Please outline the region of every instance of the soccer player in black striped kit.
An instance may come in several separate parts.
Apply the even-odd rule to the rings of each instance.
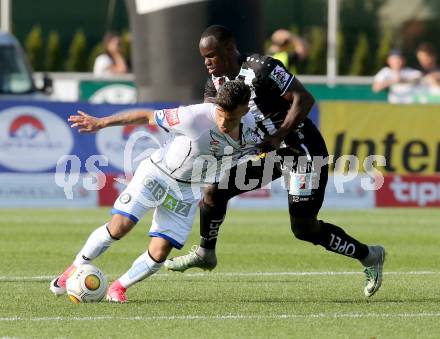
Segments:
[[[345,233],[341,227],[318,219],[317,216],[323,202],[328,176],[328,166],[325,160],[328,154],[325,142],[318,129],[307,116],[314,103],[313,97],[303,86],[297,78],[288,72],[281,62],[270,57],[256,54],[244,55],[239,54],[233,32],[222,26],[214,25],[209,27],[203,32],[199,45],[200,52],[210,76],[206,84],[204,98],[206,103],[214,100],[217,90],[224,82],[235,79],[240,79],[250,86],[252,91],[250,109],[256,119],[259,132],[264,136],[263,149],[277,151],[269,153],[257,163],[245,163],[234,167],[217,183],[206,188],[200,209],[201,245],[188,254],[167,260],[165,265],[168,269],[182,272],[191,267],[213,270],[217,263],[215,248],[219,229],[226,215],[228,199],[252,189],[257,189],[282,176],[286,179],[291,230],[298,239],[322,246],[329,251],[357,259],[362,263],[366,277],[364,292],[365,296],[370,297],[380,288],[382,280],[382,271],[386,253],[382,245],[370,246],[362,243]],[[237,179],[244,170],[249,183],[257,178],[258,184],[251,188],[247,187]]]

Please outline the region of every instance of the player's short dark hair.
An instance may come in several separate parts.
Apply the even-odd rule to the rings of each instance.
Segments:
[[[219,88],[216,98],[216,104],[222,108],[227,111],[231,111],[235,109],[241,105],[247,105],[249,101],[251,94],[250,87],[240,80],[233,80],[227,82]]]
[[[212,37],[218,42],[222,44],[226,43],[227,42],[235,42],[235,38],[233,32],[224,26],[220,25],[212,25],[208,27],[207,27],[201,36],[201,39],[205,38]]]

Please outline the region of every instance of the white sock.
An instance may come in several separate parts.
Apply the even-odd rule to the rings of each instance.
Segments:
[[[85,244],[79,252],[74,260],[73,265],[76,266],[83,264],[90,263],[94,259],[100,255],[109,248],[116,239],[112,238],[107,228],[107,223],[97,229],[91,233]]]
[[[128,288],[134,284],[154,274],[160,269],[164,262],[159,263],[153,260],[150,256],[148,252],[145,252],[134,261],[132,267],[118,279],[120,283],[124,288]]]

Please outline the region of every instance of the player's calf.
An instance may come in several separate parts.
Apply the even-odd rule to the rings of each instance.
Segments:
[[[227,199],[224,195],[224,190],[220,190],[210,187],[204,190],[206,195],[204,198],[203,203],[200,207],[200,230],[201,240],[200,244],[203,248],[215,250],[218,235],[220,227],[224,220],[226,213]]]

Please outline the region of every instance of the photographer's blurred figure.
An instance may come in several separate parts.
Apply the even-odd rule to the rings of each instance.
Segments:
[[[409,67],[405,67],[406,61],[401,51],[397,49],[392,49],[387,58],[387,66],[382,68],[375,76],[373,82],[372,88],[374,92],[378,92],[389,88],[393,85],[403,83],[413,83],[422,77],[422,73],[415,69]]]
[[[416,51],[416,56],[423,74],[423,81],[426,85],[431,86],[436,88],[440,88],[440,68],[437,63],[437,54],[433,46],[429,43],[423,43],[419,45]]]
[[[103,76],[103,77],[120,74],[124,74],[128,72],[127,64],[122,54],[121,49],[121,41],[119,36],[113,33],[108,33],[104,36],[103,43],[105,52],[97,57],[94,63],[93,70],[93,74],[99,77]]]
[[[278,29],[272,34],[271,39],[271,45],[268,52],[273,58],[278,60],[282,62],[287,69],[293,74],[297,74],[296,65],[307,57],[309,51],[309,47],[306,41],[298,36],[294,35],[286,29]]]

